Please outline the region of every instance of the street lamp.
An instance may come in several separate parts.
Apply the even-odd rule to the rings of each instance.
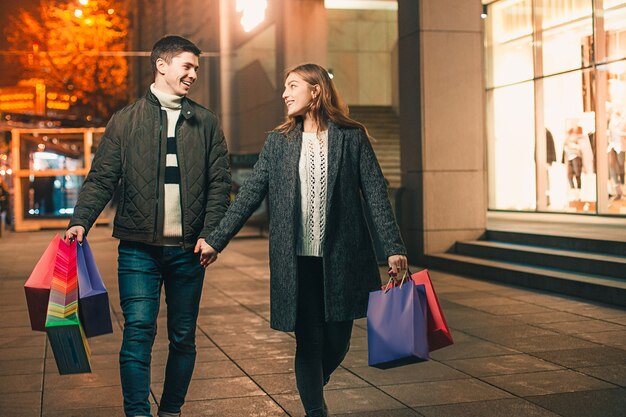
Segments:
[[[240,22],[245,32],[250,32],[261,23],[262,23],[265,18],[265,11],[267,7],[267,0],[237,0],[236,5],[236,11],[243,14],[242,15]]]

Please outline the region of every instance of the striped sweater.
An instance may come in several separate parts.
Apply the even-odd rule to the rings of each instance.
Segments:
[[[182,237],[181,203],[180,198],[180,172],[178,164],[176,145],[176,126],[181,110],[182,96],[173,95],[157,90],[153,83],[150,88],[159,101],[162,109],[167,113],[167,147],[165,174],[164,195],[164,206],[163,235],[165,238]]]

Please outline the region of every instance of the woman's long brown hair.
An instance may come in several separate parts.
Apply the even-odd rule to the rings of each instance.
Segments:
[[[331,122],[339,126],[351,127],[363,130],[367,137],[371,139],[366,127],[362,124],[350,118],[347,105],[343,101],[339,95],[326,69],[316,64],[309,63],[296,66],[285,71],[285,81],[292,72],[298,75],[313,88],[317,85],[320,89],[320,93],[314,97],[310,104],[308,112],[318,125],[318,131],[327,128],[328,122]],[[287,115],[285,121],[273,130],[285,134],[287,134],[296,129],[299,123],[303,122],[303,116],[291,116]]]

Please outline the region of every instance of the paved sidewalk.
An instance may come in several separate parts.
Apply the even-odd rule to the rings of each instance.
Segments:
[[[432,276],[456,344],[433,353],[430,361],[385,371],[367,367],[366,321],[355,322],[351,352],[328,386],[326,397],[333,416],[386,417],[503,417],[571,417],[626,417],[626,310],[532,290],[481,281],[434,271]],[[235,239],[216,263],[207,270],[198,325],[198,360],[183,416],[257,417],[303,416],[293,377],[294,338],[290,335],[269,329],[269,279],[267,239]],[[59,376],[44,334],[30,330],[22,285],[55,232],[17,233],[5,232],[0,240],[0,416],[110,417],[123,416],[117,354],[121,339],[121,316],[117,294],[116,257],[117,241],[111,238],[109,227],[94,228],[89,239],[110,293],[115,334],[90,339],[93,374]],[[153,394],[159,399],[167,349],[163,304],[153,356]]]

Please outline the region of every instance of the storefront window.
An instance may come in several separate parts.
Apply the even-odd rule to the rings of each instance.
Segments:
[[[534,138],[534,94],[532,81],[493,90],[489,98],[489,106],[493,117],[489,137],[489,170],[497,175],[490,175],[490,208],[509,210],[533,210],[536,206],[534,149],[535,145]]]
[[[540,17],[542,24],[541,42],[543,65],[543,75],[548,75],[575,69],[588,67],[592,64],[593,44],[593,30],[591,0],[586,0],[543,0],[543,5]]]
[[[487,82],[489,87],[500,86],[531,79],[533,78],[532,19],[532,0],[506,0],[493,4],[490,11],[489,18],[486,22],[486,44],[488,65]]]
[[[546,192],[548,199],[547,209],[555,211],[596,213],[596,185],[594,152],[595,146],[595,113],[586,105],[594,100],[589,97],[591,90],[584,85],[591,82],[590,70],[572,72],[556,76],[548,77],[543,80],[543,93],[544,123],[546,135],[546,161],[541,163],[547,174]]]
[[[483,0],[487,8],[485,23],[485,44],[487,91],[487,121],[491,209],[574,213],[626,215],[626,204],[624,180],[624,157],[626,149],[626,0]]]

